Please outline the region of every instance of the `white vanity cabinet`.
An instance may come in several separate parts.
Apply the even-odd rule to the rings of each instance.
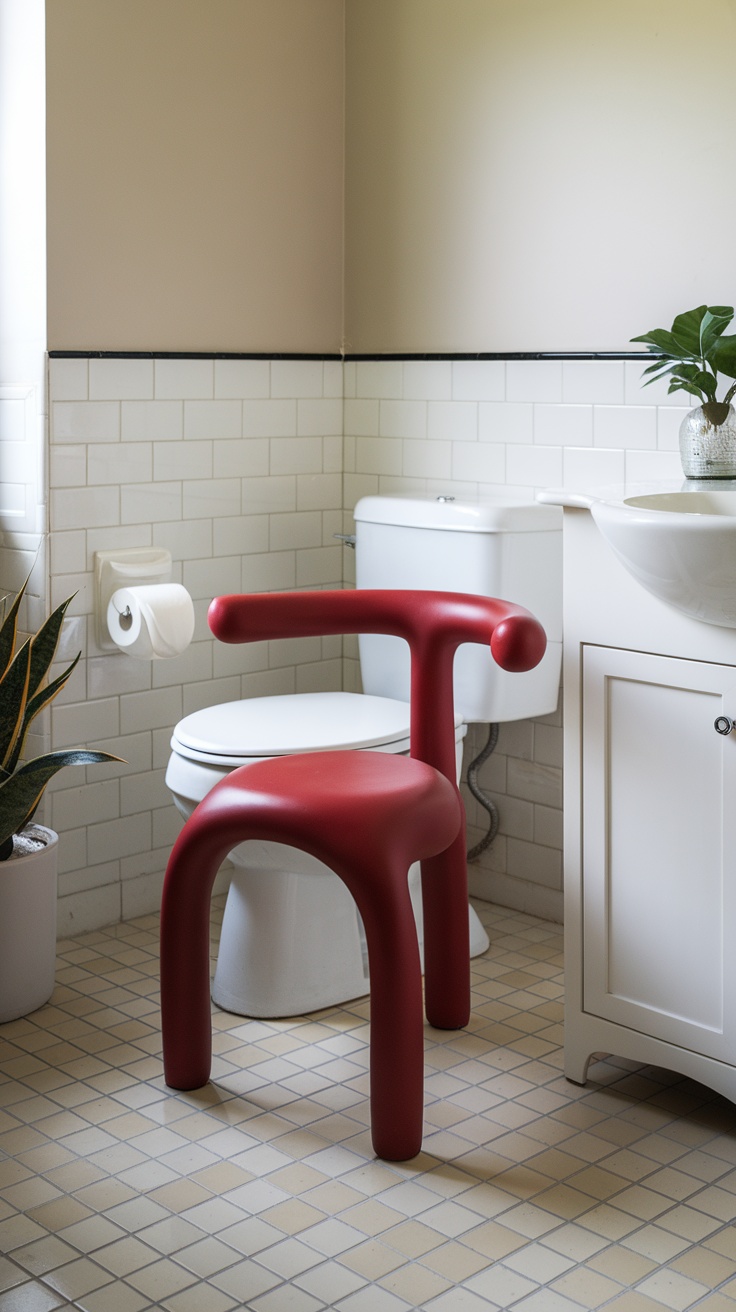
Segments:
[[[736,1101],[736,731],[722,736],[713,725],[718,716],[736,718],[736,632],[690,619],[650,595],[621,566],[599,534],[588,510],[566,507],[564,535],[565,567],[565,927],[566,961],[565,1074],[582,1084],[592,1054],[610,1053],[686,1073]]]
[[[583,1005],[587,1014],[721,1060],[736,1059],[736,951],[726,951],[726,942],[736,944],[736,870],[728,871],[728,854],[735,851],[736,808],[727,806],[727,797],[736,798],[736,753],[714,729],[714,719],[736,705],[736,671],[729,667],[633,651],[586,645],[582,649],[582,719]]]

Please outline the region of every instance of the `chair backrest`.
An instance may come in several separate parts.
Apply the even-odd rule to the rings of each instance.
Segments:
[[[534,668],[543,657],[547,639],[541,624],[526,609],[506,601],[469,594],[428,591],[362,589],[262,594],[233,594],[216,598],[209,607],[208,621],[213,634],[224,643],[239,643],[291,637],[368,633],[390,634],[407,640],[411,653],[411,755],[436,767],[455,785],[455,745],[452,670],[455,651],[464,642],[488,644],[496,664],[509,671],[520,672]]]

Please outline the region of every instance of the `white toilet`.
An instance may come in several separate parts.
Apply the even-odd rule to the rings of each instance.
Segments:
[[[472,643],[459,648],[455,662],[456,751],[459,778],[467,722],[497,722],[547,714],[557,706],[561,657],[561,519],[559,508],[502,498],[479,501],[375,496],[363,498],[356,507],[356,586],[366,588],[401,588],[461,591],[497,597],[523,604],[540,619],[548,635],[548,650],[536,670],[514,675],[497,668],[488,650]],[[340,1003],[369,992],[365,937],[354,901],[340,879],[310,855],[282,844],[249,840],[230,853],[234,868],[227,900],[212,996],[227,1011],[263,1018],[302,1014]],[[219,779],[238,766],[265,757],[321,750],[360,749],[409,754],[409,652],[402,639],[364,634],[359,640],[363,694],[339,692],[262,697],[208,707],[184,718],[174,729],[166,781],[180,812],[186,817]],[[484,951],[489,942],[475,912],[469,907],[472,956]],[[408,877],[421,941],[421,894],[418,864]]]

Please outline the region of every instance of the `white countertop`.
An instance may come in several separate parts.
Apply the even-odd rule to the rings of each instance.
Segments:
[[[587,489],[559,488],[544,489],[536,494],[536,499],[543,504],[560,506],[564,508],[590,509],[595,502],[621,502],[631,497],[670,492],[695,493],[705,491],[736,491],[736,480],[692,480],[683,478],[679,480],[642,481],[596,486]]]

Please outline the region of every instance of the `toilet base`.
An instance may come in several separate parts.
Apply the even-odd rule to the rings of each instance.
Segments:
[[[285,845],[265,842],[247,842],[230,854],[234,867],[223,920],[218,959],[212,987],[212,1000],[224,1010],[249,1017],[266,1019],[305,1014],[344,1003],[369,993],[368,961],[363,927],[354,901],[343,882],[316,859]],[[421,871],[417,862],[409,871],[409,883],[422,951]],[[471,957],[486,951],[490,942],[473,908],[469,907]]]

